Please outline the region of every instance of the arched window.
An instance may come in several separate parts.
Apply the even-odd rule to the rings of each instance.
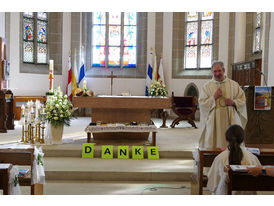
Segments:
[[[47,64],[48,60],[48,14],[45,12],[23,12],[23,30],[22,34],[23,38],[23,63],[38,64]]]
[[[261,47],[262,31],[261,33],[262,29],[262,12],[256,12],[255,15],[255,19],[253,27],[253,33],[254,31],[253,38],[254,36],[253,45],[253,53],[260,53],[261,51]]]
[[[187,12],[185,18],[185,33],[184,66],[184,70],[193,69],[199,69],[197,70],[206,69],[210,69],[212,64],[213,56],[213,41],[214,35],[213,37],[214,12]]]
[[[120,68],[135,68],[137,63],[137,22],[137,12],[92,12],[92,40],[91,57],[92,67],[113,68],[117,67]]]

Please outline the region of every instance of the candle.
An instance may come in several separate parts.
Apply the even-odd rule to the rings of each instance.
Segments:
[[[84,80],[83,83],[83,89],[86,90],[87,88],[86,84],[86,80]]]
[[[53,92],[53,84],[54,74],[54,70],[53,66],[54,62],[53,60],[49,60],[49,92]]]

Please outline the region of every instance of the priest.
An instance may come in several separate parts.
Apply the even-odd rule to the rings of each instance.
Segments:
[[[213,74],[213,78],[204,85],[200,94],[199,99],[201,129],[201,133],[199,143],[199,147],[204,148],[221,148],[226,146],[225,132],[228,127],[233,124],[237,124],[245,128],[247,122],[246,101],[244,91],[240,87],[238,83],[228,78],[225,74],[225,70],[223,62],[219,61],[213,63],[211,69]]]

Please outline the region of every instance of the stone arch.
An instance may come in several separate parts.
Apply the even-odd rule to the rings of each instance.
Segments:
[[[193,83],[189,83],[186,87],[184,94],[184,96],[195,96],[198,100],[199,96],[199,92],[198,88],[195,83],[191,82]]]

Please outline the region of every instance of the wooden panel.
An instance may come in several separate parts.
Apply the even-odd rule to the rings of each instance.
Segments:
[[[141,97],[135,96],[124,97],[116,96],[106,96],[102,97],[73,97],[73,104],[75,107],[90,108],[107,108],[128,109],[167,109],[171,107],[171,102],[170,98],[164,97],[166,98],[161,98],[147,97],[139,96]]]
[[[250,147],[267,148],[274,148],[274,139],[273,132],[274,134],[273,119],[274,115],[273,102],[274,87],[272,87],[272,106],[271,110],[264,111],[260,110],[254,110],[254,86],[251,86],[245,89],[247,102],[247,113],[248,121],[245,130],[245,142],[246,146]]]
[[[92,122],[102,121],[103,122],[109,123],[126,122],[130,122],[135,121],[139,123],[142,122],[150,122],[151,118],[150,110],[146,110],[138,109],[134,110],[130,109],[93,109],[92,112]]]

